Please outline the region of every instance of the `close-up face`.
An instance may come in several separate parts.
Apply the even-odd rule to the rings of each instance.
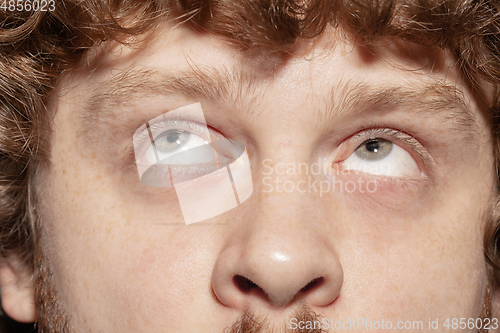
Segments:
[[[489,307],[489,277],[483,253],[483,239],[487,224],[488,211],[496,189],[492,139],[482,97],[465,83],[449,54],[388,40],[366,48],[348,41],[331,28],[315,41],[300,42],[287,57],[251,55],[213,35],[198,33],[183,26],[162,29],[139,47],[105,44],[90,54],[80,69],[64,73],[50,99],[51,122],[50,163],[37,178],[41,248],[51,272],[44,283],[52,289],[49,298],[61,318],[68,318],[71,332],[231,332],[263,324],[262,331],[289,329],[298,332],[308,318],[315,318],[331,331],[375,331],[381,326],[410,331],[436,331],[430,324],[439,320],[440,331],[449,317],[449,331],[462,331],[451,323],[453,318],[482,318]],[[207,143],[197,132],[201,123],[188,118],[168,123],[151,121],[163,114],[199,103],[209,136],[243,143],[251,172],[252,194],[234,207],[189,224],[178,191],[173,187],[149,186],[140,181],[137,151],[151,151],[152,141],[135,142],[134,135],[148,122],[149,133],[160,151],[180,149],[187,141]],[[220,189],[216,183],[203,197],[217,206]],[[177,166],[178,175],[203,166],[192,164],[187,167]],[[196,207],[197,186],[188,189]],[[210,209],[205,201],[198,210]]]

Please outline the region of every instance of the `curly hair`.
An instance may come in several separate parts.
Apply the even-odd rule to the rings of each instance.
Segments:
[[[495,151],[497,174],[500,164],[500,2],[493,0],[218,0],[60,0],[55,2],[54,11],[0,11],[0,258],[16,256],[34,271],[37,228],[36,205],[36,175],[41,165],[49,163],[50,116],[47,106],[51,92],[62,73],[76,67],[90,49],[105,42],[133,43],[134,38],[155,30],[164,20],[172,20],[202,32],[216,35],[237,46],[244,52],[283,56],[293,53],[294,45],[300,40],[318,38],[330,25],[358,43],[368,45],[384,39],[395,39],[429,48],[437,48],[448,51],[455,59],[456,64],[469,84],[478,91],[482,90],[479,82],[488,82],[493,88],[494,93],[486,111],[490,121]],[[485,256],[494,273],[497,286],[500,280],[499,238],[500,234],[500,204],[495,203],[484,241]]]

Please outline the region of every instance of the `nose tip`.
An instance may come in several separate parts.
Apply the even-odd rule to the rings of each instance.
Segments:
[[[241,311],[257,308],[284,310],[284,308],[297,306],[324,307],[334,302],[339,294],[343,283],[343,272],[337,251],[341,230],[336,223],[338,217],[330,214],[330,207],[323,198],[312,195],[305,195],[300,192],[270,191],[257,181],[254,193],[258,194],[247,202],[244,211],[237,215],[230,229],[226,231],[226,242],[221,248],[212,273],[212,286],[214,294],[223,305]],[[298,175],[286,178],[291,181],[305,181]]]
[[[242,254],[236,248],[221,255],[216,264],[212,280],[214,292],[218,299],[227,306],[240,309],[245,309],[250,305],[263,304],[269,307],[278,308],[286,307],[295,302],[299,302],[318,307],[325,306],[333,302],[339,294],[343,279],[343,273],[339,262],[333,253],[326,253],[322,256],[303,256],[304,252],[284,251],[265,251]]]

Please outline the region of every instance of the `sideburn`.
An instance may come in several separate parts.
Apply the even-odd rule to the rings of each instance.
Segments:
[[[47,257],[41,248],[42,247],[38,247],[35,261],[36,265],[35,274],[36,292],[35,296],[36,316],[36,324],[39,333],[71,333],[73,330],[70,325],[70,317],[68,313],[64,311],[57,291],[53,279],[53,271],[52,271]]]

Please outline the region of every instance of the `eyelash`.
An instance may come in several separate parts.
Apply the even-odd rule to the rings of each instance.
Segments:
[[[142,145],[146,140],[150,141],[149,132],[154,133],[156,130],[161,129],[165,131],[173,129],[179,129],[188,131],[194,134],[201,132],[199,130],[202,125],[192,121],[180,120],[169,120],[149,125],[149,129],[144,130],[141,134],[134,138],[134,144]],[[209,126],[206,127],[210,130]],[[156,137],[153,135],[154,139]]]
[[[172,129],[183,129],[195,134],[197,133],[202,125],[196,122],[188,120],[174,120],[176,119],[154,123],[149,125],[149,130],[147,128],[137,135],[133,139],[125,148],[124,152],[126,156],[124,160],[125,162],[124,166],[127,167],[137,168],[136,159],[136,152],[133,146],[137,146],[141,147],[140,152],[141,156],[148,148],[147,143],[151,144],[151,140],[149,136],[149,132],[150,130],[155,139],[154,132],[159,129],[163,130],[158,135],[165,131]],[[208,132],[223,135],[207,125]]]
[[[391,128],[371,128],[373,129],[363,130],[356,133],[347,138],[344,142],[353,142],[354,150],[367,140],[376,138],[393,139],[392,141],[400,142],[412,151],[408,152],[412,155],[416,155],[421,162],[417,161],[417,164],[423,164],[423,166],[427,172],[432,172],[433,168],[434,162],[430,154],[416,138],[402,131]]]

